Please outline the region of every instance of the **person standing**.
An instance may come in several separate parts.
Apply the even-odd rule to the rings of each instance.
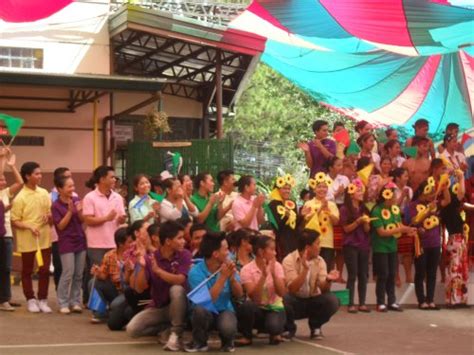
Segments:
[[[306,163],[310,171],[310,177],[312,177],[319,172],[327,172],[325,167],[328,159],[336,155],[336,142],[328,138],[329,133],[328,122],[323,120],[317,120],[313,123],[312,128],[314,133],[314,137],[311,141],[298,143],[298,147],[304,151]]]
[[[266,197],[262,194],[256,195],[257,191],[257,188],[255,180],[251,175],[243,175],[238,182],[238,190],[240,194],[234,201],[232,205],[232,213],[234,218],[235,230],[242,228],[249,228],[255,230],[259,230],[259,225],[263,223],[265,218],[264,214],[263,205]]]
[[[155,221],[155,219],[159,219],[158,211],[160,207],[160,203],[154,199],[149,195],[151,186],[149,178],[145,174],[140,174],[134,177],[133,182],[134,189],[136,194],[134,198],[130,201],[128,210],[130,217],[130,224],[138,220],[144,220],[152,225]]]
[[[215,184],[214,183],[213,178],[208,172],[198,173],[194,179],[194,187],[196,191],[191,197],[191,201],[197,208],[199,212],[196,218],[199,223],[204,223],[211,231],[218,232],[220,231],[218,215],[218,209],[217,205],[219,198],[219,194],[213,193]]]
[[[51,201],[47,191],[38,185],[41,183],[42,175],[39,164],[35,162],[27,162],[22,165],[20,172],[24,182],[24,186],[15,198],[12,205],[11,214],[11,221],[16,231],[17,249],[21,254],[22,264],[22,285],[24,294],[28,302],[27,308],[29,312],[34,313],[42,312],[47,313],[51,313],[52,311],[47,302],[49,282],[49,268],[51,260],[51,235],[50,233],[52,221],[51,214]],[[40,253],[44,264],[39,267],[39,283],[37,296],[37,300],[33,289],[32,276],[36,252]]]
[[[62,270],[57,290],[60,313],[64,314],[68,314],[72,311],[76,313],[82,313],[81,302],[81,287],[86,258],[86,251],[87,247],[85,234],[82,227],[83,220],[82,211],[82,205],[78,197],[74,195],[75,187],[74,182],[71,177],[58,177],[54,182],[59,196],[52,206],[52,215],[53,221],[58,237],[58,250],[61,260]]]
[[[100,166],[94,170],[93,175],[86,185],[94,190],[84,196],[83,205],[83,215],[86,226],[87,250],[87,270],[91,269],[93,265],[100,265],[106,252],[115,248],[116,246],[114,238],[115,231],[126,221],[126,215],[122,196],[113,191],[116,180],[114,169],[108,166]],[[91,276],[87,272],[83,283],[84,301],[88,301],[88,284]]]
[[[217,178],[218,183],[220,187],[220,193],[223,194],[224,198],[218,206],[218,212],[221,217],[219,222],[221,231],[229,232],[234,230],[235,224],[232,212],[232,205],[234,201],[238,196],[238,194],[235,190],[235,186],[236,182],[233,170],[223,170],[218,173]]]
[[[415,133],[414,137],[411,137],[406,140],[405,144],[407,147],[416,146],[416,140],[422,138],[428,140],[428,150],[423,152],[423,157],[427,159],[435,159],[436,155],[433,142],[428,136],[429,126],[429,121],[423,118],[419,118],[413,126]],[[413,189],[416,190],[416,188]]]
[[[5,208],[4,219],[5,235],[0,238],[0,310],[7,311],[15,311],[11,301],[11,283],[10,276],[12,264],[13,248],[13,236],[10,218],[11,199],[23,187],[23,180],[15,165],[16,157],[8,149],[6,163],[10,168],[16,181],[11,186],[7,187],[7,182],[4,174],[0,174],[0,200]]]

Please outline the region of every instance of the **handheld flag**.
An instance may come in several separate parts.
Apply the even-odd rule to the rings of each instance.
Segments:
[[[0,135],[8,135],[8,131],[3,127],[0,127]]]
[[[268,220],[268,222],[272,225],[277,229],[279,229],[278,224],[270,208],[268,203],[264,203],[263,208]]]
[[[472,138],[471,136],[466,133],[464,133],[461,139],[461,144],[463,147],[466,142],[467,141]]]
[[[368,185],[369,179],[370,176],[374,168],[374,164],[371,163],[364,168],[358,171],[357,174],[360,179],[364,184],[366,186]]]
[[[89,298],[88,307],[89,309],[98,313],[99,314],[105,314],[107,309],[107,305],[105,301],[102,298],[95,287],[95,284],[96,278],[94,278],[92,284],[91,293]]]
[[[335,141],[344,144],[345,147],[348,147],[350,143],[350,137],[348,131],[345,129],[333,134],[333,137]]]
[[[35,254],[35,255],[38,267],[40,268],[43,267],[44,263],[43,259],[42,254],[39,243],[39,239],[37,237],[36,240],[37,250]]]
[[[187,294],[187,297],[193,304],[198,305],[213,313],[218,314],[219,312],[215,307],[207,285],[207,282],[217,275],[221,270],[221,267],[207,278],[205,279],[192,290]]]
[[[11,136],[14,137],[17,135],[24,123],[24,120],[20,118],[13,117],[5,114],[0,114],[0,120],[4,121]]]
[[[437,197],[441,191],[442,188],[447,186],[449,187],[450,180],[449,175],[445,173],[441,175],[439,180],[437,189],[436,194]]]
[[[408,156],[414,158],[417,156],[418,152],[418,147],[414,146],[416,147],[404,147],[402,148],[402,152]]]
[[[350,144],[346,152],[347,155],[359,154],[361,151],[361,150],[357,143],[353,140],[352,141],[351,139]]]
[[[139,199],[135,204],[133,207],[133,208],[137,209],[141,208],[149,197],[148,195],[145,195]]]

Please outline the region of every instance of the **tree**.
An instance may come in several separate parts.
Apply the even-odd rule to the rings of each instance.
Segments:
[[[306,93],[275,71],[264,64],[259,64],[247,87],[235,108],[235,117],[227,116],[224,122],[225,134],[233,137],[236,144],[236,157],[239,157],[239,149],[248,150],[257,142],[262,142],[263,154],[281,157],[276,165],[272,164],[279,159],[271,159],[268,166],[262,169],[271,176],[276,176],[278,168],[294,175],[296,179],[306,183],[307,175],[305,168],[304,155],[296,146],[298,141],[310,139],[313,135],[311,128],[312,123],[317,119],[327,120],[331,129],[335,121],[343,121],[348,131],[353,131],[354,122],[345,116],[332,111],[317,103],[315,99]],[[239,169],[240,162],[236,160],[236,168]],[[248,154],[242,155],[248,158]],[[259,176],[265,178],[268,176]]]

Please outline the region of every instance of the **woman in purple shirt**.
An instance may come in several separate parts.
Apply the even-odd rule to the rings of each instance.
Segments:
[[[418,228],[418,234],[422,248],[422,252],[419,256],[415,256],[415,289],[418,302],[418,308],[424,310],[439,310],[438,306],[434,303],[434,296],[436,281],[437,267],[439,263],[441,248],[441,231],[438,204],[436,200],[436,190],[434,180],[428,179],[421,184],[416,191],[412,201],[408,206],[406,212],[406,222]],[[444,198],[438,203],[443,207],[447,204]],[[415,219],[418,213],[421,217],[419,221]],[[425,295],[424,283],[426,277],[426,293]]]
[[[343,247],[344,259],[348,272],[347,286],[350,295],[348,313],[357,313],[358,310],[362,312],[370,312],[365,303],[367,284],[368,266],[370,242],[370,238],[369,234],[370,228],[370,220],[368,211],[364,204],[364,196],[365,188],[361,180],[356,179],[347,187],[344,202],[340,209],[340,224],[343,230]],[[358,280],[358,288],[359,308],[354,307],[354,292],[356,276]]]
[[[63,269],[61,275],[57,291],[58,301],[60,309],[60,313],[67,314],[71,312],[82,313],[81,302],[81,292],[82,278],[85,265],[86,251],[86,238],[82,226],[83,219],[82,212],[82,205],[78,197],[74,196],[75,187],[73,179],[69,177],[60,177],[54,182],[59,194],[59,198],[52,204],[52,214],[53,220],[58,236],[58,247]]]

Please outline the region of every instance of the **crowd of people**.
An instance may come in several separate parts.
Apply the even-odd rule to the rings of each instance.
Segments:
[[[349,292],[348,313],[370,312],[366,299],[370,260],[376,285],[376,312],[403,311],[395,298],[396,286],[402,284],[398,266],[401,260],[407,284],[414,282],[419,310],[439,310],[433,299],[439,267],[446,290],[446,305],[453,307],[467,304],[469,233],[474,220],[474,178],[465,179],[468,166],[458,139],[458,126],[454,123],[447,125],[443,144],[436,148],[428,136],[428,120],[418,120],[415,125],[415,136],[405,141],[412,154],[404,155],[395,129],[386,129],[386,142],[377,141],[370,124],[361,120],[357,125],[357,144],[330,138],[328,122],[319,120],[313,123],[314,139],[300,144],[311,175],[297,202],[294,198],[296,181],[290,174],[276,177],[268,197],[259,191],[252,175],[235,176],[233,170],[223,170],[216,175],[218,190],[211,174],[202,172],[195,176],[162,174],[154,179],[140,173],[133,180],[134,195],[129,202],[115,190],[117,179],[113,167],[103,166],[96,168],[87,184],[91,191],[81,199],[75,192],[74,178],[69,168],[61,167],[54,171],[54,188],[50,193],[41,187],[41,168],[36,162],[26,162],[17,170],[13,152],[7,151],[6,162],[16,181],[9,187],[3,175],[0,179],[0,310],[15,311],[11,296],[10,275],[14,235],[22,263],[21,282],[29,313],[52,313],[48,300],[51,261],[60,314],[80,313],[96,295],[108,306],[103,310],[93,308],[92,323],[106,323],[111,330],[124,330],[133,337],[168,333],[165,350],[206,351],[210,330],[218,330],[222,351],[233,351],[235,346],[251,346],[255,332],[268,334],[270,344],[276,345],[295,336],[297,319],[308,319],[311,339],[323,339],[322,328],[339,309],[340,301],[330,290],[333,282],[345,283]],[[192,330],[192,342],[183,346],[182,336],[185,329]],[[32,280],[36,260],[38,267],[38,292],[34,291]],[[345,131],[343,124],[335,123],[334,133]],[[347,281],[342,278],[346,267]]]

